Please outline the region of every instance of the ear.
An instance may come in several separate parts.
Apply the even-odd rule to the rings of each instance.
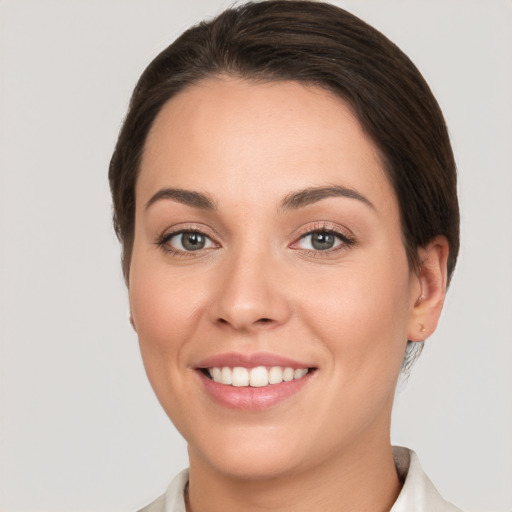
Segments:
[[[131,310],[130,308],[129,317],[129,321],[131,325],[135,332],[137,332],[137,330],[133,319],[133,315]]]
[[[449,245],[447,240],[444,236],[438,235],[426,247],[418,249],[420,267],[416,275],[420,288],[420,293],[418,297],[412,297],[413,302],[408,329],[408,340],[413,341],[423,341],[435,331],[441,314],[446,293],[447,281],[447,263],[449,251]]]

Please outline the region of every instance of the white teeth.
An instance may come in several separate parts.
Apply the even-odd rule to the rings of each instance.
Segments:
[[[214,367],[208,369],[208,373],[215,382],[236,387],[265,387],[263,386],[278,384],[282,382],[287,382],[304,377],[308,372],[307,368],[294,369],[290,367],[280,367],[276,366],[268,368],[263,366],[259,366],[250,369],[243,367]]]
[[[223,367],[221,373],[221,383],[227,385],[231,385],[232,383],[232,372],[230,368],[228,367]]]
[[[294,369],[289,367],[286,367],[283,372],[283,380],[286,382],[288,382],[294,379]]]
[[[266,368],[262,366],[258,367],[250,369],[250,379],[249,377],[250,386],[255,387],[260,387],[267,386],[269,382],[269,377],[268,372]]]
[[[282,382],[283,380],[283,371],[281,367],[272,367],[269,372],[268,380],[269,384],[278,384]]]
[[[212,377],[215,382],[220,383],[221,381],[221,372],[220,368],[216,367],[214,367],[210,373]]]
[[[232,385],[238,387],[244,387],[249,385],[249,373],[247,369],[243,367],[234,367],[232,371]]]
[[[294,372],[294,379],[299,379],[305,375],[307,374],[308,370],[306,369],[296,369]]]

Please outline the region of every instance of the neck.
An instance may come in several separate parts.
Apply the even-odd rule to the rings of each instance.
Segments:
[[[396,470],[388,437],[385,443],[358,443],[327,461],[302,471],[294,471],[282,476],[276,476],[266,479],[242,479],[221,472],[190,454],[190,485],[187,497],[187,512],[219,511],[228,512],[261,512],[271,510],[279,510],[283,512],[303,512],[312,510],[358,512],[369,510],[377,512],[388,512],[398,496],[401,486]]]

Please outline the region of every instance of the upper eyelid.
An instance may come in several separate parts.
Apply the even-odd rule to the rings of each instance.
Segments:
[[[310,223],[298,229],[295,235],[295,241],[303,237],[314,233],[321,232],[327,232],[332,233],[346,239],[352,240],[356,238],[353,233],[348,229],[326,221],[319,222],[313,223],[312,227]]]
[[[203,231],[196,229],[181,229],[174,231],[170,231],[167,233],[163,234],[162,238],[167,240],[171,239],[176,236],[186,233],[193,233],[202,235],[210,239],[212,238],[212,237]]]
[[[316,221],[305,225],[295,231],[292,242],[290,242],[289,246],[296,244],[299,240],[309,235],[320,232],[329,232],[339,237],[344,241],[350,241],[354,242],[356,238],[352,232],[348,228],[343,228],[327,221]],[[174,236],[189,232],[199,233],[208,238],[217,245],[221,245],[220,239],[223,238],[214,230],[206,226],[193,223],[183,223],[164,230],[157,235],[156,244],[159,245],[166,243]]]
[[[157,234],[157,243],[164,240],[168,240],[174,236],[184,233],[192,232],[201,234],[207,237],[215,243],[219,243],[218,241],[220,237],[216,234],[214,230],[205,226],[199,226],[193,223],[183,223],[169,228],[169,227],[165,229]]]
[[[291,247],[297,244],[302,240],[309,236],[314,234],[323,232],[331,234],[338,238],[344,245],[352,245],[355,241],[354,239],[345,235],[344,234],[334,230],[312,230],[314,231],[307,232],[302,235],[293,242],[290,246]],[[327,250],[323,252],[327,252]]]

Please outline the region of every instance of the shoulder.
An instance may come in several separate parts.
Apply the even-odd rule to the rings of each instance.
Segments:
[[[393,447],[393,452],[398,474],[404,481],[402,490],[397,500],[393,506],[390,512],[409,512],[412,510],[419,512],[462,512],[442,497],[422,469],[418,458],[415,452],[406,448],[400,447]]]
[[[186,512],[184,494],[185,488],[188,482],[189,474],[188,470],[183,470],[174,477],[165,493],[145,507],[139,510],[138,512]]]
[[[138,512],[165,512],[165,494],[155,500],[145,507],[139,510]]]

